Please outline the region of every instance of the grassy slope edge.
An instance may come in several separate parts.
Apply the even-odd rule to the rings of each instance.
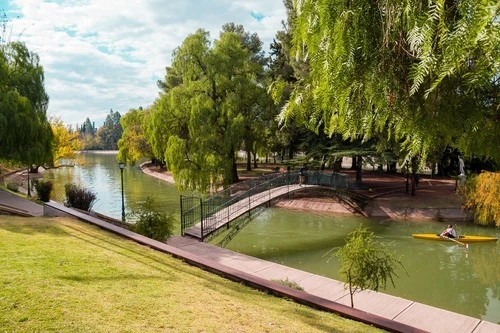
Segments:
[[[74,332],[78,331],[105,332],[117,331],[126,332],[324,332],[374,332],[378,329],[331,314],[306,307],[287,300],[271,296],[188,265],[179,260],[78,221],[66,218],[27,218],[0,216],[0,304],[0,326],[3,331],[15,332],[42,331]]]

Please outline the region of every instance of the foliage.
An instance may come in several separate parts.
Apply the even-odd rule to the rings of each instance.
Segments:
[[[120,119],[121,127],[123,128],[123,132],[121,138],[118,143],[119,152],[117,158],[120,161],[124,161],[128,163],[133,164],[143,157],[152,157],[152,152],[151,147],[147,141],[143,129],[144,120],[149,112],[140,108],[138,109],[132,109],[128,112]]]
[[[50,200],[51,192],[53,188],[53,182],[49,180],[46,181],[42,180],[36,179],[34,180],[33,181],[33,185],[37,193],[38,198],[42,201],[45,202],[49,202]]]
[[[43,68],[39,63],[39,58],[37,54],[30,52],[24,44],[19,42],[11,42],[0,45],[0,158],[23,164],[34,165],[52,164],[52,145],[53,135],[46,114],[48,99],[44,86],[44,75]]]
[[[54,138],[53,143],[53,156],[54,160],[53,164],[57,165],[59,160],[65,158],[71,159],[75,157],[75,152],[79,150],[81,145],[79,138],[79,133],[72,131],[64,125],[63,121],[59,118],[51,118],[50,123]]]
[[[119,112],[115,112],[111,109],[104,122],[103,126],[98,129],[96,133],[100,139],[100,148],[104,150],[118,150],[118,142],[122,135],[123,130],[120,122],[121,116]]]
[[[498,92],[500,84],[500,26],[498,22],[500,7],[497,0],[429,1],[378,1],[294,0],[294,12],[297,17],[292,27],[293,39],[290,57],[308,61],[310,73],[296,82],[279,118],[284,122],[298,121],[315,130],[324,124],[324,130],[330,135],[337,133],[345,139],[361,139],[365,141],[377,136],[394,141],[403,154],[418,156],[425,162],[427,155],[443,149],[448,146],[456,147],[464,154],[491,157],[498,161],[500,156],[497,144],[500,140],[500,123],[498,119]],[[283,82],[278,80],[275,84],[275,99],[281,101]]]
[[[395,258],[394,254],[389,252],[385,245],[374,240],[374,236],[372,232],[360,225],[357,229],[350,233],[344,247],[340,248],[335,254],[341,261],[341,266],[340,273],[343,280],[348,283],[351,301],[351,307],[355,307],[353,298],[355,291],[369,289],[378,291],[379,287],[384,288],[389,280],[394,287],[394,277],[398,277],[395,271],[395,266],[399,266],[404,269],[403,265],[399,260]]]
[[[96,194],[89,190],[84,189],[72,183],[65,184],[65,190],[66,200],[65,202],[67,206],[86,211],[90,210],[96,199]]]
[[[19,184],[18,184],[14,182],[10,182],[6,184],[7,188],[8,190],[9,188],[9,190],[14,192],[18,192],[19,188]]]
[[[173,233],[175,221],[173,215],[166,214],[161,211],[158,205],[153,198],[148,196],[144,202],[140,203],[139,208],[132,213],[138,218],[134,226],[133,224],[132,230],[145,236],[162,242],[167,240]]]
[[[212,187],[231,184],[238,179],[235,153],[244,143],[247,151],[255,151],[257,137],[266,128],[261,124],[269,117],[265,114],[269,105],[266,92],[262,83],[265,59],[261,49],[261,42],[257,35],[245,32],[242,26],[227,23],[223,28],[218,39],[212,44],[206,31],[200,29],[186,38],[180,47],[174,51],[172,66],[167,68],[165,80],[158,83],[163,91],[152,107],[150,121],[147,127],[148,139],[159,158],[165,160],[179,187],[205,191]]]
[[[473,212],[475,222],[479,224],[500,226],[500,172],[486,172],[486,171],[476,176],[473,176],[467,180],[464,190],[465,202],[464,206]]]
[[[304,291],[303,287],[300,286],[297,282],[290,280],[288,278],[282,279],[270,280],[277,283],[291,288],[296,290],[303,291]]]

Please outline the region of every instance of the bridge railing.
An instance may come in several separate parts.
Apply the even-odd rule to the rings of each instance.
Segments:
[[[291,181],[289,173],[283,174],[274,174],[273,177],[267,177],[263,180],[254,182],[248,182],[247,185],[250,185],[246,191],[239,191],[235,193],[234,189],[223,191],[209,198],[202,203],[202,215],[201,226],[203,237],[212,233],[219,227],[213,221],[231,221],[235,216],[239,216],[244,212],[249,210],[249,208],[264,196],[270,196],[271,192],[274,188],[289,184]],[[260,193],[262,196],[253,196]]]
[[[183,207],[183,200],[181,197],[181,212],[182,232],[196,224],[201,222],[201,235],[202,239],[211,234],[220,227],[215,221],[219,222],[224,221],[228,222],[243,212],[248,211],[261,201],[269,201],[275,191],[286,185],[299,184],[299,172],[287,172],[285,173],[274,173],[240,183],[216,194],[205,200],[200,200],[198,204],[186,200]],[[304,185],[318,185],[346,190],[351,190],[359,189],[360,185],[356,181],[345,175],[337,173],[328,174],[320,171],[306,171]],[[199,214],[195,213],[195,209],[199,211]],[[199,217],[198,221],[195,220]]]

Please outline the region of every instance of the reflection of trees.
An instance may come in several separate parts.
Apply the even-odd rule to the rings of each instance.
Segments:
[[[473,269],[472,262],[472,255],[460,248],[451,246],[447,252],[443,253],[441,262],[445,264],[445,268],[449,271],[450,280],[446,295],[447,302],[451,302],[457,307],[455,311],[467,314],[476,317],[485,313],[487,304],[487,287],[477,277]],[[466,313],[469,311],[474,311],[471,313]]]
[[[53,180],[53,189],[52,193],[51,198],[56,201],[61,202],[65,199],[65,192],[64,185],[70,183],[75,183],[75,175],[73,167],[61,167],[61,168],[50,170],[49,169],[44,177]]]
[[[472,267],[479,280],[484,284],[491,287],[493,294],[493,298],[500,298],[500,251],[498,250],[498,246],[490,246],[485,244],[485,245],[474,250],[474,256],[472,262]]]

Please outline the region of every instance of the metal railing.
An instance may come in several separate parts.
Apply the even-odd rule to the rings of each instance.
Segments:
[[[229,229],[231,221],[259,206],[267,203],[280,196],[289,194],[293,185],[292,191],[297,191],[299,182],[299,172],[274,173],[237,184],[204,200],[198,198],[181,196],[181,222],[182,236],[190,228],[201,223],[201,241],[205,240],[207,236],[212,235],[224,225]],[[306,171],[303,184],[322,186],[342,190],[343,194],[352,192],[355,197],[355,190],[361,186],[354,180],[345,175],[337,173],[329,174],[319,171]]]

